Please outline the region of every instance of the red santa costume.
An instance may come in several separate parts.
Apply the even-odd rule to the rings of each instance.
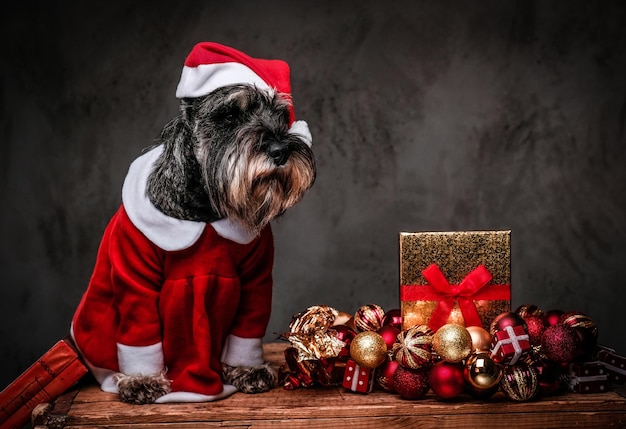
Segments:
[[[232,366],[257,366],[263,364],[262,341],[270,316],[272,288],[273,244],[271,229],[268,225],[257,237],[227,218],[208,224],[169,217],[152,205],[146,194],[147,179],[163,148],[158,146],[138,158],[131,164],[122,189],[122,204],[105,230],[90,283],[72,320],[71,334],[103,391],[117,393],[114,374],[139,375],[154,375],[166,370],[173,391],[158,399],[157,403],[209,401],[222,398],[236,392],[236,387],[222,384],[220,375],[223,362]],[[177,92],[177,98],[202,96],[222,86],[238,83],[251,83],[258,87],[290,94],[289,69],[283,61],[254,59],[234,49],[213,43],[201,43],[195,46],[185,62]],[[295,120],[292,109],[290,131],[299,134],[310,146],[311,138],[305,122]]]

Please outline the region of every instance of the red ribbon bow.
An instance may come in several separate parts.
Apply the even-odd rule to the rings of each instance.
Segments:
[[[434,332],[446,323],[454,307],[455,302],[458,302],[466,326],[483,326],[474,300],[501,300],[510,298],[508,289],[497,288],[498,285],[487,285],[492,279],[492,274],[481,264],[473,270],[457,285],[450,285],[444,275],[436,264],[431,264],[421,272],[430,285],[430,288],[426,286],[416,286],[407,285],[403,287],[401,299],[405,301],[414,301],[419,300],[438,301],[437,305],[432,314],[429,321],[429,326]]]

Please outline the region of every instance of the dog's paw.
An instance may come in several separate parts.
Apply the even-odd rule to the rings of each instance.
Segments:
[[[159,373],[161,374],[149,376],[134,376],[118,374],[115,378],[121,401],[126,403],[135,404],[149,404],[153,403],[160,397],[170,392],[171,388],[170,380],[166,378],[165,373]]]
[[[260,393],[268,391],[277,385],[277,370],[270,365],[267,361],[264,365],[253,367],[233,367],[223,363],[223,379],[225,383],[235,386],[239,390],[244,393]]]

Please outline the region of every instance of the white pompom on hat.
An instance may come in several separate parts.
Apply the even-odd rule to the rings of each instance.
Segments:
[[[312,142],[310,131],[305,121],[296,121],[291,96],[290,71],[288,64],[284,61],[275,59],[263,59],[253,58],[233,48],[213,42],[200,42],[194,46],[185,61],[176,93],[176,98],[195,98],[203,96],[221,87],[237,84],[251,84],[260,89],[275,90],[289,99],[290,103],[290,132],[296,134],[310,146]]]

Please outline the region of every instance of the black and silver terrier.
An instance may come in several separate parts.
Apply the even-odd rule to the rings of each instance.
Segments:
[[[265,392],[276,384],[276,370],[263,360],[261,344],[271,309],[273,242],[269,223],[299,201],[315,181],[316,169],[306,122],[295,121],[286,64],[276,60],[257,60],[229,47],[208,42],[198,44],[190,54],[179,85],[180,113],[161,132],[160,143],[132,164],[122,190],[123,203],[105,231],[92,278],[72,321],[72,336],[92,372],[105,391],[118,392],[122,401],[138,404],[158,402],[199,402],[220,399],[238,390],[247,393]]]

